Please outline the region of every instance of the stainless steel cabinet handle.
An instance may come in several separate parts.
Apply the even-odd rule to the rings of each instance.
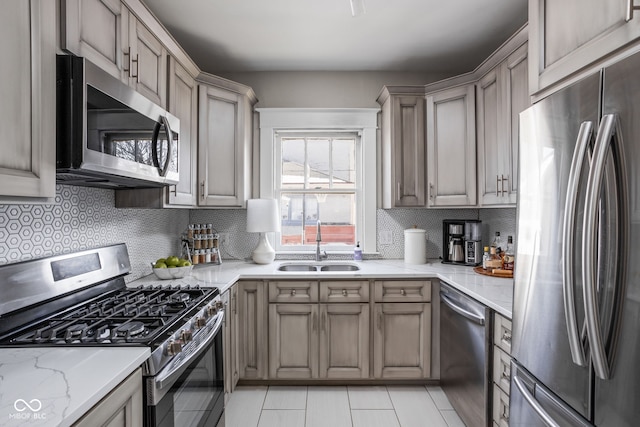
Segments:
[[[130,64],[130,52],[124,52],[123,50],[123,56],[126,57],[126,61],[123,60],[123,64],[125,64],[127,68],[124,67],[124,65],[123,66],[123,71],[125,72],[131,77],[130,73],[131,69]]]
[[[399,182],[397,182],[397,192],[396,199],[399,200],[401,199],[401,183]]]
[[[627,8],[625,21],[628,22],[633,19],[634,11],[636,10],[640,10],[640,6],[636,6],[634,3],[634,0],[627,0]]]
[[[583,290],[587,330],[591,351],[591,357],[596,375],[600,378],[605,380],[610,378],[610,368],[604,344],[600,321],[598,302],[597,275],[596,270],[598,263],[598,257],[596,245],[598,207],[603,179],[605,164],[612,140],[616,134],[620,137],[620,128],[617,114],[607,114],[602,117],[595,144],[593,158],[588,177],[585,201],[585,212],[583,224],[582,269],[584,283]]]
[[[136,73],[135,75],[131,74],[131,78],[135,78],[136,79],[136,83],[139,83],[139,56],[137,53],[135,59],[131,59],[131,62],[132,64],[130,68],[132,71],[134,62],[136,66]]]
[[[504,196],[506,192],[508,195],[508,182],[509,180],[508,176],[506,177],[503,175],[501,175],[501,180],[500,178],[501,184],[501,196]],[[505,180],[507,183],[507,190],[504,189]]]
[[[201,183],[201,199],[205,200],[205,183],[203,180]]]
[[[581,124],[578,135],[569,173],[562,229],[562,279],[564,305],[570,349],[573,362],[579,366],[586,366],[586,357],[577,322],[575,302],[573,269],[574,259],[574,232],[579,181],[582,172],[582,168],[588,151],[588,147],[593,135],[593,122],[586,121]]]
[[[500,178],[497,174],[496,176],[496,196],[500,196],[499,192]]]
[[[433,203],[434,197],[434,187],[433,183],[430,182],[429,185],[429,198]]]
[[[513,381],[520,392],[532,409],[537,413],[547,426],[552,427],[561,427],[544,409],[529,390],[522,382],[517,376],[513,380]]]

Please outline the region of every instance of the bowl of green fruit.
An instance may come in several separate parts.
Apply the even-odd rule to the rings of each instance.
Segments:
[[[189,260],[175,256],[168,256],[170,257],[157,259],[156,262],[151,264],[153,273],[155,274],[158,279],[166,280],[183,278],[189,276],[192,270],[193,266]]]

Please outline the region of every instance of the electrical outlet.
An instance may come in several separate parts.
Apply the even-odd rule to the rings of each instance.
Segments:
[[[393,243],[393,235],[392,231],[388,230],[383,230],[379,232],[379,235],[378,240],[380,245],[392,245]]]
[[[229,233],[220,233],[219,236],[220,244],[224,246],[228,246],[229,240]]]

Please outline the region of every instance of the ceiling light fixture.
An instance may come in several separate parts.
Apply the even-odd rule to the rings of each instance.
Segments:
[[[365,7],[364,0],[350,0],[351,10],[352,16],[355,17],[362,15],[366,13]]]

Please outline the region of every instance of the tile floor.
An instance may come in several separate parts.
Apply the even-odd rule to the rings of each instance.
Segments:
[[[463,423],[449,402],[441,388],[436,386],[293,386],[248,387],[237,388],[230,398],[225,411],[225,427],[400,427],[465,427]]]

